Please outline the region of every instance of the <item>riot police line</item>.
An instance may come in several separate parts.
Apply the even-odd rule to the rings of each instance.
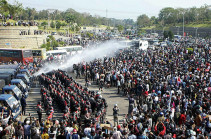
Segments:
[[[71,122],[72,123],[103,123],[106,115],[106,111],[107,105],[106,101],[102,96],[100,92],[89,91],[87,88],[84,88],[79,84],[71,77],[70,78],[66,71],[58,70],[57,71],[53,71],[46,74],[42,74],[39,78],[41,86],[42,86],[40,91],[42,96],[42,101],[44,105],[47,116],[48,114],[48,119],[53,119],[53,115],[54,111],[53,104],[56,104],[61,111],[64,112],[63,119],[64,120],[66,124]]]

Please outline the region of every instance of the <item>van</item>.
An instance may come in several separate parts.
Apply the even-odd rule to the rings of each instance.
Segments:
[[[15,85],[8,85],[4,86],[2,90],[2,94],[10,94],[14,96],[17,100],[20,100],[22,97],[22,93],[20,89]]]
[[[28,96],[28,86],[20,79],[12,79],[11,81],[11,85],[15,85],[22,91],[22,95],[23,93],[26,99]]]
[[[5,85],[5,80],[1,79],[0,80],[0,91],[2,91],[2,89]]]
[[[20,65],[16,64],[13,64],[9,65],[0,65],[0,69],[16,69],[16,70],[20,68]]]
[[[10,84],[12,76],[11,74],[0,74],[0,79],[4,80],[5,82],[5,84]]]
[[[21,105],[19,101],[17,101],[17,100],[13,95],[9,94],[1,94],[0,97],[0,110],[1,112],[3,108],[4,111],[3,114],[7,114],[7,117],[10,113],[11,110],[11,115],[12,113],[14,119],[18,117],[18,116],[21,112]]]
[[[17,74],[16,78],[18,79],[22,79],[25,84],[28,85],[28,86],[30,90],[30,80],[26,74]]]
[[[31,75],[28,69],[21,69],[20,68],[19,73],[24,74],[26,74],[30,79],[31,77]]]
[[[17,72],[15,69],[0,69],[0,74],[11,74],[12,76],[12,78],[16,76]]]

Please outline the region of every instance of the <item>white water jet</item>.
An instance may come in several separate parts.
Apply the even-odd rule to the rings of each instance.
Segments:
[[[50,64],[44,66],[36,73],[33,75],[37,76],[43,73],[46,73],[55,70],[60,69],[64,70],[68,68],[72,68],[74,64],[77,64],[81,62],[89,62],[95,59],[103,58],[105,56],[114,56],[116,51],[120,49],[123,49],[127,47],[128,46],[122,45],[121,45],[116,41],[109,41],[102,44],[101,44],[97,47],[91,47],[87,49],[86,49],[81,53],[79,55],[79,53],[75,55],[68,58],[62,65],[58,65],[58,63],[54,62]]]

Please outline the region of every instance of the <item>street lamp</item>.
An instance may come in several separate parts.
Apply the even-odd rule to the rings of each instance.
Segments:
[[[195,36],[197,39],[197,32],[198,28],[197,27],[193,27],[196,29]]]
[[[183,39],[184,37],[184,16],[185,12],[183,12]]]

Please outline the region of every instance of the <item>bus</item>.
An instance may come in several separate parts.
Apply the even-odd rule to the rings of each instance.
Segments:
[[[83,47],[79,45],[75,45],[77,46],[72,46],[60,47],[56,47],[57,50],[66,50],[68,54],[73,55],[77,53],[82,53]]]
[[[128,48],[130,48],[132,45],[132,41],[130,40],[123,40],[119,42],[119,44],[127,47]]]
[[[32,50],[24,49],[8,49],[0,48],[0,62],[11,62],[15,61],[20,62],[26,64],[28,62],[33,62]]]
[[[47,58],[46,55],[46,48],[42,48],[38,49],[32,49],[33,58],[39,58],[45,60]]]
[[[134,40],[133,39],[131,48],[134,49],[139,49],[146,50],[149,46],[149,45],[148,41],[144,40]]]
[[[50,50],[52,51],[47,51],[46,54],[47,57],[52,56],[63,55],[67,55],[67,51],[65,50]]]

